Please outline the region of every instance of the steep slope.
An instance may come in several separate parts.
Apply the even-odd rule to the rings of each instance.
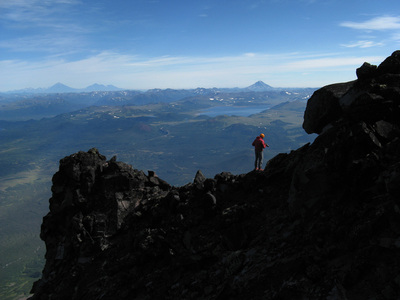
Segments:
[[[193,183],[180,187],[173,187],[150,172],[146,174],[112,158],[108,160],[95,149],[76,153],[61,160],[59,171],[54,175],[49,214],[44,219],[40,235],[47,247],[46,263],[41,280],[34,285],[32,299],[399,299],[400,292],[400,52],[395,52],[378,67],[365,64],[357,71],[358,79],[354,82],[329,86],[316,91],[309,101],[305,114],[304,129],[319,134],[315,141],[287,154],[280,154],[269,161],[264,172],[253,172],[236,176],[225,172],[206,179],[199,170]]]

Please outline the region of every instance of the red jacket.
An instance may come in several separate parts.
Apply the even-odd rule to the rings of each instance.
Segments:
[[[259,136],[256,136],[258,137],[253,141],[252,146],[256,147],[255,148],[255,151],[259,152],[263,151],[264,148],[266,148],[266,145],[263,139]]]

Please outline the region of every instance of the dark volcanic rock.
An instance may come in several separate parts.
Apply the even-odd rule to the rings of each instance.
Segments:
[[[375,122],[382,120],[395,121],[399,124],[398,118],[400,99],[400,51],[396,51],[377,67],[365,62],[357,71],[358,80],[351,82],[330,85],[317,90],[309,100],[305,111],[303,127],[307,133],[322,133],[324,129],[331,127],[336,122],[340,122],[344,120],[354,119],[367,122],[370,126]]]
[[[339,103],[339,99],[353,86],[354,82],[343,83],[330,85],[322,88],[316,91],[308,101],[306,110],[304,116],[304,120],[303,127],[307,133],[321,133],[325,126],[337,120],[342,116],[343,112],[341,107]]]
[[[199,171],[193,182],[181,187],[173,187],[150,172],[148,176],[115,159],[108,161],[94,149],[74,154],[61,160],[59,171],[54,175],[49,214],[43,220],[41,235],[47,246],[46,263],[42,277],[33,287],[34,299],[330,299],[400,299],[400,141],[399,80],[395,80],[397,54],[376,71],[363,70],[355,82],[329,86],[322,89],[311,98],[306,113],[308,131],[321,133],[312,144],[307,144],[297,150],[280,154],[269,161],[264,172],[235,175],[225,172],[208,179]]]
[[[400,50],[398,50],[394,52],[393,51],[392,55],[387,58],[379,65],[378,70],[378,71],[380,75],[393,74],[400,74]]]
[[[360,80],[367,80],[372,78],[376,76],[377,72],[377,66],[369,64],[370,63],[365,62],[361,67],[356,70],[357,78]]]

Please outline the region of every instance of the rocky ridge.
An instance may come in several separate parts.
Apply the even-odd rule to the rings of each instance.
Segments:
[[[61,160],[59,171],[54,175],[50,211],[43,219],[41,235],[47,246],[46,263],[42,277],[33,287],[34,299],[325,299],[400,299],[400,51],[396,51],[377,67],[366,63],[357,70],[358,79],[352,82],[326,86],[315,92],[308,102],[303,127],[309,133],[319,133],[315,141],[287,154],[279,154],[268,162],[265,171],[236,175],[224,172],[206,179],[199,170],[193,182],[181,187],[171,186],[151,172],[147,174],[113,158],[108,160],[95,149],[76,153]]]

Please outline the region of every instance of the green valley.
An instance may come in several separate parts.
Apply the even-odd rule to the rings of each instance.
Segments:
[[[303,116],[310,90],[303,90],[295,93],[271,92],[269,96],[265,93],[236,93],[189,97],[183,92],[185,98],[176,101],[152,103],[141,105],[127,105],[128,99],[121,105],[86,106],[78,110],[34,120],[27,115],[23,121],[0,120],[0,246],[2,253],[0,260],[0,299],[20,299],[27,295],[33,282],[39,278],[44,259],[44,245],[39,238],[41,219],[48,211],[48,200],[51,196],[51,178],[58,168],[58,161],[64,157],[81,150],[86,151],[94,147],[109,159],[114,156],[138,169],[145,171],[152,170],[161,178],[176,186],[184,185],[192,181],[197,171],[201,170],[208,178],[222,172],[230,172],[236,174],[247,173],[253,169],[254,150],[251,144],[255,137],[263,132],[270,147],[266,149],[264,162],[281,152],[288,152],[312,141],[315,137],[306,134],[302,128]],[[233,107],[238,111],[237,115],[223,114],[212,117],[206,115],[203,110],[222,106],[228,109]],[[249,108],[271,107],[249,116],[241,115],[239,111]]]

